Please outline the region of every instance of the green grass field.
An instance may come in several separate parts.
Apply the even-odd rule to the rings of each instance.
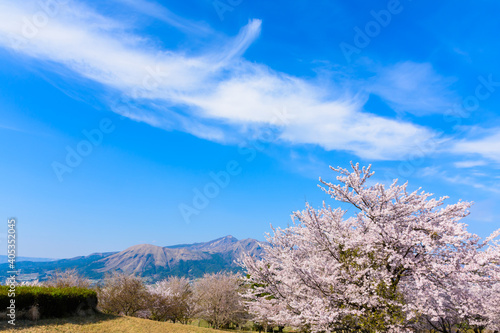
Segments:
[[[227,333],[227,331],[221,331],[208,328],[199,327],[188,325],[166,323],[131,317],[125,317],[100,314],[92,317],[76,317],[56,319],[44,319],[37,322],[27,321],[16,321],[16,328],[4,321],[0,322],[0,331],[9,332],[24,332],[29,333],[49,332],[88,333],[106,333],[110,332],[131,333],[160,333],[164,332],[173,333]]]

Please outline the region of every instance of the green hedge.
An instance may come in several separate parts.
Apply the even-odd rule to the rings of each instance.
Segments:
[[[27,310],[32,306],[36,304],[38,305],[40,316],[44,318],[55,317],[61,317],[74,315],[81,310],[95,310],[97,305],[97,292],[89,289],[73,287],[67,288],[62,288],[35,286],[17,286],[15,289],[15,301],[16,311],[23,310]],[[10,297],[8,297],[9,286],[0,286],[0,312],[5,310],[10,304]]]

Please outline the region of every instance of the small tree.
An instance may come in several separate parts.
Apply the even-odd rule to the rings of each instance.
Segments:
[[[192,289],[187,278],[172,277],[168,278],[148,287],[148,291],[150,295],[148,307],[151,313],[152,319],[163,321],[170,320],[174,322],[179,322],[186,324],[190,318],[194,309],[194,305],[192,299]]]
[[[468,215],[469,203],[461,202],[441,208],[446,198],[433,199],[429,193],[416,191],[408,193],[406,184],[398,185],[397,180],[388,188],[381,184],[367,186],[367,181],[373,174],[370,169],[351,164],[352,171],[340,168],[331,168],[338,173],[337,184],[321,181],[324,191],[335,200],[349,204],[354,210],[352,216],[346,218],[347,211],[327,207],[317,210],[307,206],[305,211],[294,213],[294,225],[285,229],[273,229],[275,235],[269,236],[262,261],[246,256],[243,263],[249,274],[248,283],[259,287],[248,290],[246,295],[254,304],[252,311],[258,314],[266,311],[267,299],[259,295],[270,294],[280,310],[270,318],[279,322],[284,322],[316,332],[341,330],[355,332],[392,331],[397,332],[410,331],[423,317],[433,324],[441,320],[467,322],[478,327],[493,320],[486,308],[491,301],[490,296],[481,303],[474,295],[490,295],[486,290],[497,288],[500,280],[500,247],[492,240],[500,234],[496,232],[482,243],[478,236],[466,232],[466,226],[459,221]],[[464,300],[471,301],[469,306]]]
[[[172,300],[173,296],[172,292],[165,282],[167,281],[162,281],[152,285],[148,286],[147,289],[149,296],[147,302],[147,307],[150,313],[150,319],[161,321],[166,321],[172,318],[173,314],[173,310],[174,304]]]
[[[239,323],[248,317],[244,306],[243,301],[239,293],[241,286],[240,278],[236,274],[220,273],[206,274],[195,282],[193,287],[194,291],[194,298],[197,308],[197,317],[206,320],[214,328],[220,328],[228,325],[231,323]]]
[[[55,287],[71,287],[90,288],[91,284],[90,281],[79,274],[76,269],[70,269],[63,271],[57,271],[53,273],[50,277],[44,284],[48,286]]]
[[[114,272],[106,277],[104,280],[104,286],[98,289],[98,295],[99,307],[103,312],[131,316],[135,316],[138,312],[147,308],[147,300],[149,296],[146,287],[141,279],[133,275],[126,275],[128,274]]]

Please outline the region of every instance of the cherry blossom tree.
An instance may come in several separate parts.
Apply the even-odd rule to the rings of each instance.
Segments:
[[[286,324],[286,322],[280,322],[275,320],[277,314],[279,314],[282,309],[283,304],[277,301],[276,298],[268,293],[254,295],[259,298],[259,302],[247,302],[248,312],[253,314],[252,321],[257,324],[260,333],[262,329],[266,332],[271,328],[277,326],[282,330]],[[255,289],[257,287],[262,287],[262,285],[253,284],[252,286],[247,284],[247,288]]]
[[[136,316],[146,309],[147,309],[147,302],[149,295],[146,287],[143,281],[140,277],[119,272],[113,272],[104,279],[104,286],[99,288],[98,289],[98,306],[103,313],[108,313],[129,316]]]
[[[496,282],[489,291],[489,294],[484,296],[485,306],[483,307],[485,310],[484,316],[487,318],[488,322],[486,327],[491,331],[500,332],[500,284]]]
[[[453,325],[466,323],[477,328],[499,325],[492,308],[495,304],[491,298],[500,280],[500,253],[498,243],[494,241],[500,233],[496,232],[482,242],[478,236],[468,232],[461,220],[468,215],[470,203],[461,201],[444,207],[445,197],[437,199],[419,189],[412,192],[407,191],[408,183],[399,186],[396,179],[388,188],[382,184],[369,185],[368,180],[374,173],[367,167],[351,164],[352,172],[342,168],[331,168],[338,173],[336,184],[321,180],[321,187],[329,196],[354,208],[352,212],[323,205],[322,209],[314,209],[307,204],[305,211],[293,213],[293,226],[284,229],[276,228],[267,238],[269,243],[261,260],[246,256],[242,263],[249,275],[248,283],[257,287],[248,289],[246,296],[252,312],[257,315],[264,315],[271,299],[261,295],[272,295],[272,301],[278,309],[271,319],[315,332],[350,331],[362,332],[413,331],[423,322],[434,325],[443,320]]]
[[[192,315],[193,315],[194,307],[192,296],[192,289],[188,279],[176,277],[170,277],[154,284],[146,287],[150,295],[148,303],[148,307],[151,313],[153,319],[162,321],[169,320],[186,324]]]
[[[241,322],[247,319],[247,313],[242,299],[239,293],[241,286],[240,277],[235,274],[220,272],[212,274],[206,274],[201,278],[195,281],[193,285],[193,297],[196,303],[197,309],[196,317],[206,320],[214,328],[220,328],[228,325],[232,323],[236,323]]]
[[[61,288],[62,287],[70,287],[91,288],[91,281],[87,279],[78,273],[76,269],[69,269],[64,271],[55,271],[44,284],[44,285],[48,286]]]
[[[173,300],[174,294],[170,288],[167,281],[163,280],[156,283],[152,285],[147,286],[148,298],[146,302],[147,304],[147,308],[150,312],[150,318],[154,320],[165,321],[171,319],[174,305]]]

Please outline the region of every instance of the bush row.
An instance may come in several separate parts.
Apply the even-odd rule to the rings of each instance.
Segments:
[[[16,311],[26,311],[36,305],[42,318],[71,316],[83,311],[86,312],[95,311],[97,304],[97,293],[93,290],[84,288],[72,287],[59,288],[55,287],[33,286],[17,286],[15,289],[15,297],[10,297],[9,296],[9,286],[0,286],[0,308],[4,311],[10,306],[12,298],[15,299],[15,305]]]

